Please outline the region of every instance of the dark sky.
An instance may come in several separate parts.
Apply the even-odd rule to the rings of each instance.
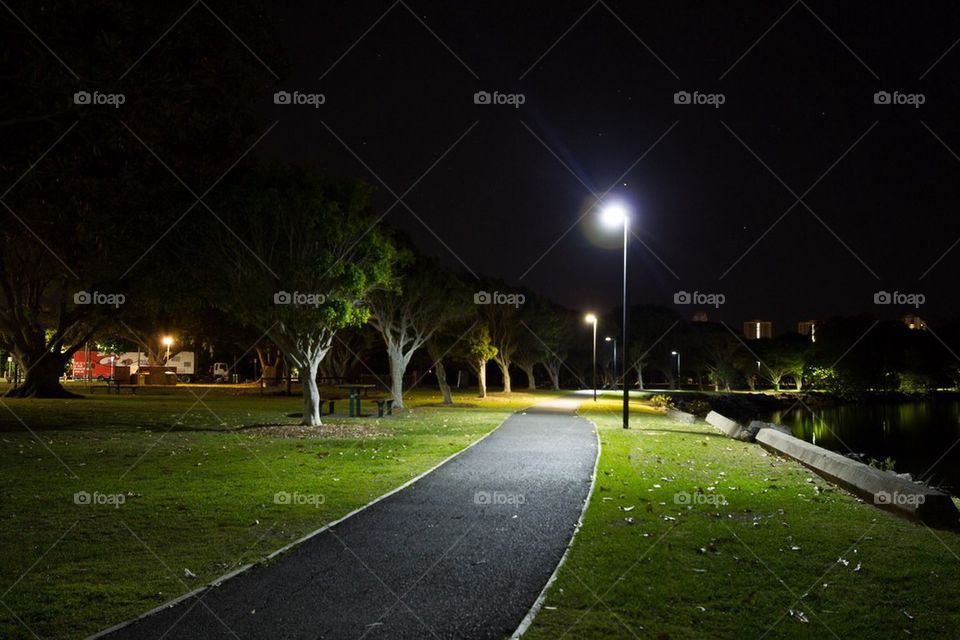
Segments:
[[[873,305],[874,292],[882,290],[925,294],[920,313],[933,319],[958,315],[952,303],[960,246],[930,268],[960,236],[956,204],[960,183],[960,130],[957,124],[960,90],[960,6],[955,2],[894,3],[864,2],[432,2],[279,2],[271,11],[291,64],[282,88],[326,96],[321,107],[264,104],[266,115],[281,122],[262,144],[269,154],[315,165],[333,174],[361,176],[380,187],[375,206],[385,212],[398,196],[417,184],[384,219],[410,233],[425,251],[472,270],[534,289],[574,308],[610,308],[620,303],[620,236],[600,229],[595,212],[577,220],[608,187],[634,210],[630,276],[631,302],[672,305],[675,291],[722,293],[727,300],[710,318],[735,323],[754,317],[772,319],[777,332],[795,328],[795,321],[868,311],[885,318],[904,314],[911,308]],[[473,94],[479,90],[524,94],[524,105],[474,105]],[[876,91],[923,94],[922,106],[873,104]],[[724,95],[722,106],[674,104],[676,91]],[[686,317],[695,309],[677,306]]]

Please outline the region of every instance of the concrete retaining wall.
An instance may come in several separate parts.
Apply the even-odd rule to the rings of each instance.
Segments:
[[[796,460],[833,482],[849,490],[875,506],[930,525],[956,527],[960,526],[960,513],[949,495],[904,479],[804,441],[775,429],[760,429],[755,439],[766,448]]]

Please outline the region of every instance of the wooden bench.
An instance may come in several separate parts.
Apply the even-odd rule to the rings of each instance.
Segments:
[[[386,415],[392,415],[393,402],[394,402],[392,398],[371,398],[371,400],[377,404],[378,410],[378,417],[383,418],[386,410]]]
[[[323,413],[323,409],[325,403],[328,408],[327,415],[333,415],[335,408],[335,403],[336,401],[345,399],[345,397],[339,396],[338,397],[326,398],[321,398],[319,405],[321,416]]]
[[[106,388],[107,392],[115,391],[119,395],[122,389],[128,389],[133,393],[135,393],[139,385],[122,382],[118,380],[106,379],[104,387]],[[100,386],[95,385],[91,385],[89,389],[91,393]]]

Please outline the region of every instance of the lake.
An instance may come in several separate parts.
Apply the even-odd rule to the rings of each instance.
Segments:
[[[826,408],[815,408],[815,415],[801,406],[789,411],[776,412],[765,419],[791,428],[795,436],[842,454],[861,453],[881,461],[889,457],[895,461],[895,468],[898,473],[908,472],[916,479],[924,479],[957,495],[960,491],[960,401],[924,401],[908,403],[878,403],[850,404]]]

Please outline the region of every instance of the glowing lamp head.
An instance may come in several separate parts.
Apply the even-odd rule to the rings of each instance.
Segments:
[[[612,203],[603,207],[600,213],[602,221],[604,225],[612,228],[626,225],[628,221],[628,214],[627,210],[622,204],[616,203]]]
[[[613,341],[613,338],[609,336],[607,336],[606,338],[605,336],[605,341],[609,342]]]
[[[585,322],[592,324],[596,324],[597,322],[597,317],[592,313],[590,313],[585,316]]]
[[[171,346],[174,342],[173,338],[169,336],[166,336],[162,338],[162,344],[167,347]]]

